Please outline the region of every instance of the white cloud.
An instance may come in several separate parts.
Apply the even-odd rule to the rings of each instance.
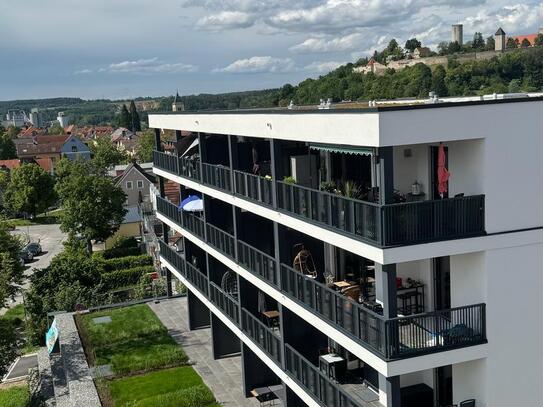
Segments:
[[[321,53],[345,51],[353,50],[358,46],[363,39],[363,35],[360,33],[354,33],[343,36],[332,38],[310,38],[301,43],[289,48],[291,52],[304,53]]]
[[[276,58],[269,56],[255,56],[250,58],[237,60],[224,68],[216,69],[215,72],[240,73],[280,73],[291,72],[295,70],[295,65],[293,60],[289,58]]]
[[[514,5],[506,5],[499,9],[495,9],[490,11],[486,10],[479,11],[476,15],[467,17],[463,22],[468,30],[475,31],[486,32],[493,34],[501,26],[507,33],[522,34],[526,33],[526,30],[518,27],[536,27],[543,19],[543,4],[516,4]]]
[[[180,63],[168,63],[161,60],[156,57],[148,59],[128,60],[117,63],[112,63],[106,68],[101,68],[99,72],[126,73],[190,73],[198,71],[198,67],[190,64]]]
[[[89,69],[81,69],[83,70],[78,70],[74,71],[74,75],[82,75],[89,74],[93,73],[93,71]]]
[[[225,11],[218,13],[203,17],[195,24],[200,29],[210,31],[220,31],[228,29],[246,28],[252,26],[255,21],[255,17],[248,13],[236,11]]]
[[[304,67],[304,70],[309,72],[320,73],[327,73],[334,70],[340,66],[345,64],[348,62],[338,62],[334,61],[322,62],[318,62],[316,61]]]

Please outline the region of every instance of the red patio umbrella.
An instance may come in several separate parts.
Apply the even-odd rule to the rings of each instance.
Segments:
[[[446,164],[446,157],[444,148],[443,143],[440,143],[438,149],[437,171],[438,181],[438,191],[442,199],[444,195],[448,190],[448,180],[450,176],[450,173],[445,166]]]

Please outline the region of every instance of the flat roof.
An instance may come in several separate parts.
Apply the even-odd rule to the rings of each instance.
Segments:
[[[196,110],[178,111],[174,112],[170,111],[149,113],[150,116],[157,115],[183,115],[206,114],[308,114],[373,113],[390,112],[404,110],[436,109],[440,108],[498,104],[543,101],[543,92],[536,93],[508,94],[498,94],[479,96],[455,97],[428,99],[399,99],[381,100],[362,102],[341,102],[331,104],[329,108],[320,108],[319,105],[308,105],[288,107],[256,108],[221,110]]]

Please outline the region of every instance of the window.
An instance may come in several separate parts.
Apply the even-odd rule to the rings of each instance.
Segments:
[[[73,145],[71,148],[72,152],[77,152],[77,146]]]
[[[142,180],[138,180],[137,183],[137,188],[139,189],[143,189],[143,182]]]
[[[133,182],[131,181],[127,181],[126,184],[126,188],[130,190],[133,189]]]

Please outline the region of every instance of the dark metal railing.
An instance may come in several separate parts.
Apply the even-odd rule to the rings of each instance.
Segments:
[[[209,281],[208,277],[204,274],[197,268],[188,262],[185,262],[186,272],[185,276],[190,282],[194,284],[197,289],[207,298],[209,298]]]
[[[210,282],[210,301],[214,304],[225,313],[232,322],[239,326],[239,304],[238,300],[226,293],[218,286],[212,282]]]
[[[271,329],[255,317],[244,308],[242,308],[241,320],[242,324],[241,325],[243,332],[247,334],[254,342],[276,362],[281,366],[281,338]]]
[[[460,307],[404,317],[385,320],[387,336],[387,357],[392,358],[401,358],[426,353],[483,343],[486,339],[486,308],[485,303]]]
[[[179,157],[178,164],[179,172],[178,170],[178,175],[191,179],[195,181],[200,182],[201,179],[200,172],[199,160],[194,160],[189,158],[183,157]]]
[[[471,196],[386,205],[382,206],[383,228],[383,239],[386,246],[406,244],[436,240],[442,240],[479,235],[483,233],[485,229],[484,217],[485,213],[485,199],[484,195]]]
[[[465,346],[469,346],[486,342],[485,304],[480,304],[439,311],[388,319],[364,307],[356,301],[301,273],[289,266],[275,262],[274,258],[239,240],[211,224],[205,224],[203,220],[187,214],[188,218],[197,218],[196,224],[202,235],[199,239],[203,240],[203,228],[207,228],[207,241],[212,246],[235,261],[250,272],[272,285],[304,307],[352,338],[371,351],[386,359],[393,359],[409,357]],[[158,210],[162,212],[164,203],[157,199]],[[187,279],[191,270],[187,264]],[[237,244],[237,260],[234,249]],[[195,226],[188,229],[194,233]],[[185,217],[185,225],[190,224]],[[193,278],[200,277],[192,273]],[[203,291],[203,286],[197,286]]]
[[[158,239],[160,251],[160,254],[172,265],[183,275],[187,275],[186,274],[185,258],[181,255],[175,251],[175,249],[167,244],[162,240]]]
[[[277,197],[277,208],[292,215],[342,233],[376,246],[383,247],[414,244],[435,241],[483,235],[485,231],[485,199],[483,195],[383,205],[351,198],[294,184],[276,181]],[[273,181],[268,178],[234,170],[234,185],[232,185],[231,168],[203,163],[203,182],[218,189],[234,193],[267,206],[273,206]],[[200,182],[202,181],[198,161],[177,157],[173,155],[154,151],[154,161],[156,166],[169,172]]]
[[[271,284],[277,287],[279,283],[276,262],[273,257],[255,248],[240,240],[237,241],[238,247],[238,263],[245,268]]]
[[[380,206],[373,203],[347,198],[336,194],[278,181],[277,184],[278,208],[287,212],[314,222],[320,223],[343,232],[355,235],[365,241],[376,243],[381,242]]]
[[[318,368],[288,344],[285,344],[285,370],[306,390],[319,402],[324,406],[345,407],[360,407],[360,403],[356,401],[345,391],[341,388],[339,384],[334,382]]]
[[[384,355],[386,351],[385,340],[385,322],[383,316],[373,312],[347,297],[312,278],[298,272],[285,264],[281,264],[281,274],[280,279],[282,292],[286,293],[292,298],[296,300],[343,331],[363,342],[367,347],[380,354]]]
[[[157,207],[157,211],[175,223],[182,225],[184,221],[182,220],[183,214],[182,210],[177,207],[177,206],[166,199],[158,196],[156,198]]]
[[[158,168],[171,173],[177,176],[179,172],[178,161],[178,157],[174,155],[161,152],[154,150],[153,153],[153,165]]]
[[[231,177],[231,171],[228,167],[220,165],[215,165],[204,163],[202,163],[202,168],[203,174],[202,181],[206,184],[216,188],[230,192],[232,192]]]
[[[235,260],[235,237],[215,226],[208,223],[206,223],[207,233],[207,243],[208,243],[223,254]]]
[[[272,206],[273,200],[272,179],[255,175],[240,171],[234,170],[235,193],[268,206]]]
[[[204,229],[205,227],[205,223],[203,219],[193,214],[183,212],[183,224],[185,228],[201,239],[205,241],[205,234]]]

